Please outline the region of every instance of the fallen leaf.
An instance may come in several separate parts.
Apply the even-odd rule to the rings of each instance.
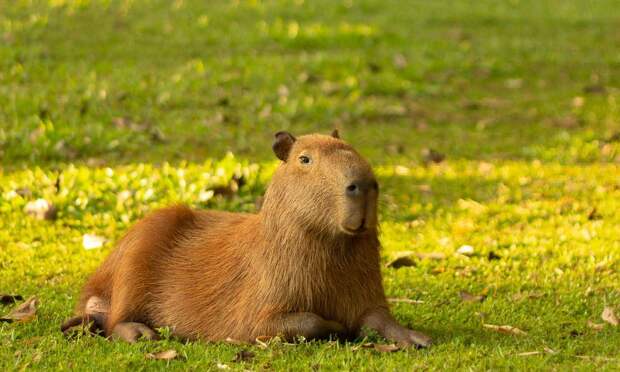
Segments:
[[[488,254],[488,260],[497,260],[501,259],[501,256],[497,254],[493,251],[490,251]]]
[[[88,250],[95,249],[102,247],[106,240],[105,238],[92,234],[84,234],[83,237],[82,241],[84,249]]]
[[[394,66],[398,69],[403,69],[408,66],[408,62],[406,58],[403,54],[399,53],[398,53],[393,56],[393,62]]]
[[[593,207],[589,213],[588,216],[588,220],[592,221],[593,220],[597,220],[601,218],[601,216],[598,212],[596,207]]]
[[[258,336],[257,338],[256,336],[255,342],[259,348],[263,349],[267,349],[269,347],[268,343],[274,338],[270,336]]]
[[[463,302],[483,302],[486,297],[486,295],[474,295],[468,292],[464,291],[460,291],[459,294],[460,297]]]
[[[428,164],[429,163],[440,163],[444,161],[446,156],[443,154],[433,149],[429,148],[426,148],[422,150],[422,154],[424,163]]]
[[[604,328],[604,324],[600,323],[596,323],[591,321],[592,320],[588,320],[587,322],[587,326],[592,329],[596,331],[599,331],[603,329]]]
[[[246,350],[242,350],[237,353],[232,361],[235,362],[243,362],[251,360],[256,356],[253,352]]]
[[[218,362],[216,366],[217,366],[217,368],[222,370],[226,370],[230,369],[230,366],[226,365],[227,364],[220,363]]]
[[[421,300],[416,300],[405,298],[387,298],[387,301],[391,303],[400,303],[417,304],[421,304],[425,302]]]
[[[382,344],[378,344],[370,342],[360,344],[352,347],[351,349],[352,351],[356,351],[362,349],[374,349],[375,351],[382,352],[394,352],[400,350],[400,347],[395,344],[388,344],[390,345]]]
[[[586,85],[583,89],[584,93],[595,94],[604,94],[606,91],[606,87],[600,84],[591,84],[590,85]]]
[[[540,351],[531,351],[529,352],[524,352],[516,354],[518,356],[526,356],[539,355],[543,353]]]
[[[55,206],[50,202],[44,199],[40,198],[27,204],[24,208],[24,212],[40,220],[54,220],[57,216],[57,210]]]
[[[488,324],[483,324],[483,328],[489,329],[500,333],[510,334],[517,335],[527,335],[527,332],[515,327],[507,325],[501,325],[503,326]]]
[[[472,256],[474,253],[474,249],[472,246],[468,245],[462,245],[456,252],[456,253],[467,256]]]
[[[400,350],[400,347],[394,344],[374,344],[374,350],[384,353],[393,352]]]
[[[24,299],[23,298],[21,295],[17,295],[1,294],[0,297],[0,303],[3,305],[7,305],[15,303],[16,301],[20,301]]]
[[[170,360],[175,359],[179,356],[178,355],[177,351],[173,349],[169,349],[171,350],[167,350],[155,353],[149,353],[145,356],[149,359],[162,360]]]
[[[31,320],[35,317],[37,309],[39,302],[37,298],[33,296],[20,305],[15,308],[9,313],[1,318],[0,317],[0,322],[26,322]]]
[[[407,256],[402,256],[404,257],[399,257],[392,261],[387,264],[387,267],[390,268],[398,269],[402,267],[411,267],[416,265],[414,260]]]
[[[619,322],[618,318],[617,317],[614,312],[613,308],[612,308],[608,306],[606,307],[605,307],[601,315],[602,320],[614,326],[618,326]]]

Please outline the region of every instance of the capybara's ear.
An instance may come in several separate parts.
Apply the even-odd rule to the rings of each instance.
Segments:
[[[338,129],[334,129],[331,134],[331,136],[335,138],[340,139],[340,135]]]
[[[296,139],[293,135],[288,132],[284,131],[280,131],[275,134],[275,140],[272,146],[273,151],[280,160],[285,161],[287,160],[290,151]]]

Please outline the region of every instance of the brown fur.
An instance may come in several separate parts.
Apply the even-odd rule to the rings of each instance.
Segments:
[[[376,204],[378,190],[370,165],[354,150],[336,136],[310,135],[296,139],[288,133],[279,132],[273,150],[283,161],[275,173],[266,193],[261,211],[257,214],[249,214],[192,210],[183,206],[172,207],[152,213],[129,230],[112,253],[87,282],[76,310],[79,317],[101,324],[105,334],[133,341],[140,335],[155,339],[149,327],[169,326],[175,335],[188,339],[221,340],[228,338],[250,341],[261,335],[283,335],[289,339],[299,335],[315,338],[337,333],[356,336],[365,325],[400,343],[426,345],[431,341],[423,335],[399,326],[389,313],[383,289],[379,263],[379,242],[377,237]],[[308,156],[311,164],[303,164],[300,156]],[[359,187],[353,191],[346,187],[354,183]],[[64,329],[76,325],[74,317]]]

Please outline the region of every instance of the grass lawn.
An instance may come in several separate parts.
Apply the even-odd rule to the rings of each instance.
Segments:
[[[620,329],[600,319],[605,306],[620,312],[620,14],[616,0],[413,1],[379,0],[209,1],[155,0],[0,0],[0,292],[39,297],[38,316],[25,323],[0,323],[0,370],[33,368],[101,370],[124,369],[206,369],[341,370],[488,369],[615,370],[620,369]],[[317,342],[294,345],[275,343],[266,348],[202,342],[182,343],[173,339],[132,345],[90,337],[65,340],[57,327],[71,312],[82,285],[130,224],[157,207],[180,202],[200,207],[252,212],[276,164],[270,148],[273,133],[284,128],[296,134],[320,131],[326,133],[335,128],[374,164],[382,189],[380,213],[384,264],[403,254],[442,253],[440,259],[416,258],[414,267],[384,268],[384,284],[389,297],[418,300],[422,303],[394,303],[394,313],[402,323],[432,335],[436,343],[431,349],[380,353],[354,343]],[[24,213],[25,204],[39,198],[51,201],[59,211],[55,221],[38,220]],[[213,194],[242,173],[247,183],[231,196]],[[181,357],[170,361],[146,359],[145,354],[174,348]],[[102,247],[88,250],[83,247],[84,233],[106,238]],[[528,333],[523,335],[499,333],[482,325],[511,325]],[[424,152],[433,149],[447,158],[438,164],[426,164]],[[256,354],[246,362],[231,361],[242,348]],[[486,295],[483,302],[462,300],[462,292]],[[466,257],[455,252],[464,245],[473,246],[474,254]],[[0,316],[12,308],[0,305]]]

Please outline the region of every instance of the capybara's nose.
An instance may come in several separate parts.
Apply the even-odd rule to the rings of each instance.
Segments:
[[[350,197],[356,197],[367,193],[371,189],[378,190],[378,184],[374,179],[369,181],[358,181],[350,183],[346,188],[346,195]]]

